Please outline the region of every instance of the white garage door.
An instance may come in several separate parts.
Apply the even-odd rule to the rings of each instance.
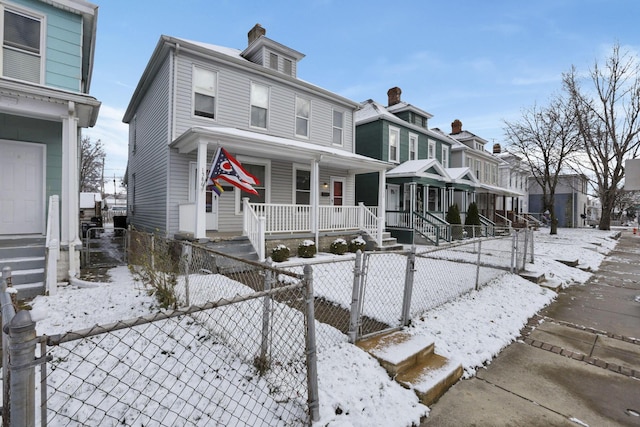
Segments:
[[[44,193],[43,189],[45,145],[41,144],[24,143],[9,141],[0,141],[0,235],[17,234],[44,233]]]

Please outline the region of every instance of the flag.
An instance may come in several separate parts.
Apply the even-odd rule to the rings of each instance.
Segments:
[[[223,187],[219,184],[218,180],[213,180],[209,179],[207,183],[207,186],[209,190],[214,191],[219,197],[224,191]]]
[[[239,188],[244,191],[257,195],[260,195],[251,185],[259,185],[259,180],[254,176],[245,170],[240,163],[223,148],[219,147],[214,156],[208,179],[213,182],[216,182],[218,178],[222,179]]]

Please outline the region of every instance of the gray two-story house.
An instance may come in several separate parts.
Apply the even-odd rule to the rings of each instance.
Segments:
[[[380,172],[380,203],[384,202],[384,176],[389,163],[356,154],[354,140],[354,115],[357,103],[298,78],[298,65],[305,55],[266,37],[266,30],[257,24],[248,34],[248,44],[244,51],[162,35],[128,105],[123,121],[129,125],[128,198],[128,220],[137,230],[158,231],[169,236],[184,235],[201,240],[232,234],[248,236],[260,258],[265,256],[265,235],[284,234],[315,237],[338,230],[362,230],[379,242],[384,222],[377,206],[355,205],[355,175],[364,172]],[[218,147],[222,147],[239,161],[249,174],[257,177],[256,194],[247,193],[220,180],[223,191],[220,195],[206,184],[212,159]]]
[[[76,276],[79,271],[79,169],[78,165],[80,129],[93,126],[97,119],[100,103],[89,95],[95,46],[97,6],[82,0],[0,0],[0,35],[2,47],[0,54],[0,167],[2,174],[0,181],[0,236],[4,265],[14,268],[14,283],[23,288],[23,296],[42,290],[44,279],[44,238],[49,229],[48,242],[56,247],[56,253],[51,273],[50,282]],[[11,260],[12,254],[21,261]],[[12,250],[13,242],[18,246]]]

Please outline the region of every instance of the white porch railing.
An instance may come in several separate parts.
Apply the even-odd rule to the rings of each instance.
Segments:
[[[46,289],[51,296],[57,294],[57,269],[60,251],[60,234],[59,199],[59,195],[51,195],[49,199],[47,222],[46,241],[47,256],[46,275]]]
[[[258,253],[260,260],[264,260],[265,235],[276,233],[308,233],[313,232],[312,215],[312,206],[306,205],[272,204],[250,203],[247,199],[243,199],[243,233],[247,236]],[[360,230],[365,231],[381,245],[382,223],[377,216],[377,209],[364,206],[364,203],[357,206],[318,206],[318,231],[322,232],[335,231]]]

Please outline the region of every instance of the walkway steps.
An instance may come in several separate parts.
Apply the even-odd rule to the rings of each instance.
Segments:
[[[423,404],[430,405],[434,403],[454,384],[461,378],[463,370],[460,364],[435,353],[435,347],[434,343],[421,336],[412,335],[406,331],[397,331],[371,337],[360,341],[356,344],[377,359],[393,379],[406,388],[413,390]]]
[[[11,236],[0,238],[0,268],[11,267],[12,282],[12,286],[18,290],[18,299],[27,299],[44,293],[45,285],[45,238],[39,235],[29,236]]]

